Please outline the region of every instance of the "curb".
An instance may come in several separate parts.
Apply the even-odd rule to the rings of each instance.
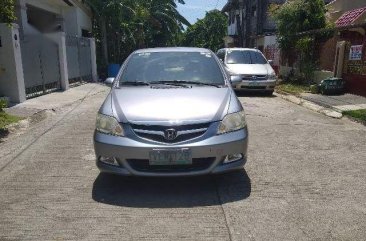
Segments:
[[[345,118],[349,119],[349,120],[363,125],[366,126],[366,121],[363,121],[356,118],[350,116],[344,115]]]
[[[283,91],[279,91],[277,89],[274,95],[281,98],[293,103],[304,107],[308,109],[325,115],[332,118],[341,119],[343,116],[343,114],[333,109],[322,106],[310,101],[306,100],[302,98]]]
[[[11,133],[17,132],[19,130],[23,130],[27,129],[32,125],[42,121],[46,119],[50,116],[56,114],[57,111],[66,107],[72,106],[76,103],[81,101],[87,97],[89,97],[93,96],[102,92],[103,91],[98,91],[94,93],[90,94],[90,92],[95,89],[93,87],[89,92],[77,99],[71,102],[57,108],[42,109],[19,121],[15,123],[10,124],[4,127],[3,131],[7,134],[2,136],[0,132],[0,140],[5,138]]]
[[[10,124],[6,126],[2,130],[9,133],[13,133],[19,130],[23,130],[28,128],[33,124],[35,124],[44,120],[54,113],[56,111],[47,109],[45,110],[41,110],[35,113],[30,116],[23,119],[15,123]],[[0,138],[4,138],[7,136],[0,136]]]

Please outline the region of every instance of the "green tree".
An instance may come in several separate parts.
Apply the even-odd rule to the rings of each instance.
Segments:
[[[311,30],[322,29],[328,27],[327,24],[325,15],[326,11],[325,5],[323,0],[290,0],[282,5],[271,5],[270,12],[277,25],[277,33],[279,45],[283,56],[286,59],[291,51],[295,51],[299,55],[300,71],[306,80],[310,81],[312,77],[312,74],[315,68],[316,56],[315,49],[315,43],[319,43],[325,36],[324,33],[308,35],[300,34]]]
[[[278,40],[281,49],[288,49],[296,46],[297,42],[299,39],[298,33],[305,32],[311,30],[324,28],[327,26],[326,19],[325,15],[326,11],[325,5],[323,0],[291,0],[282,5],[273,5],[270,7],[270,11],[277,25],[277,32]]]
[[[222,48],[224,44],[223,39],[226,35],[227,27],[227,17],[222,13],[218,10],[212,10],[214,11],[207,12],[204,18],[199,20],[194,24],[189,27],[184,33],[182,41],[182,45],[188,46],[208,48],[216,52],[220,48]]]
[[[102,64],[104,66],[110,62],[120,63],[134,50],[138,48],[162,46],[176,45],[177,37],[183,30],[183,25],[189,25],[189,23],[177,10],[177,3],[184,4],[184,0],[85,0],[92,8],[95,13],[94,24],[94,34],[97,40],[99,56],[103,56],[104,60]]]
[[[137,2],[137,9],[136,13],[135,20],[137,27],[138,34],[136,35],[139,37],[138,42],[138,47],[149,47],[164,46],[175,45],[174,36],[179,33],[184,29],[182,25],[190,25],[188,21],[176,10],[177,6],[174,0],[144,0],[146,1]],[[183,0],[179,2],[184,3]]]
[[[0,23],[12,23],[16,21],[15,10],[15,4],[14,0],[0,0]]]

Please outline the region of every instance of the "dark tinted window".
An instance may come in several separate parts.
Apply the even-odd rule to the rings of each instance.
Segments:
[[[265,64],[268,62],[267,61],[263,56],[261,53],[254,51],[243,51],[235,50],[233,51],[229,51],[227,54],[227,58],[226,60],[227,64]]]
[[[213,54],[205,52],[152,52],[148,53],[137,53],[132,56],[123,72],[120,80],[121,82],[128,81],[141,81],[150,83],[158,81],[167,81],[176,80],[193,81],[205,83],[220,84],[224,84],[224,78],[220,68]]]

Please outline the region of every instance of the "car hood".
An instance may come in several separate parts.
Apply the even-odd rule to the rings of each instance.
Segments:
[[[269,75],[274,73],[274,71],[270,65],[268,64],[226,64],[226,66],[231,74],[235,74],[240,75],[244,74],[259,75]]]
[[[178,123],[182,124],[217,121],[222,119],[228,111],[232,90],[229,88],[204,87],[180,88],[156,89],[148,87],[125,87],[118,89],[113,89],[110,95],[113,114],[118,118],[120,122],[159,124],[167,124]]]

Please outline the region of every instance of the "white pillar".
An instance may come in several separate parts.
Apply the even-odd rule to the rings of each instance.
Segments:
[[[28,25],[27,7],[25,1],[26,0],[17,0],[16,9],[19,27],[20,28],[19,31],[21,36],[23,37],[28,28],[27,29]]]
[[[97,68],[96,55],[96,47],[95,40],[94,38],[90,38],[90,43],[91,59],[92,74],[92,78],[93,82],[97,82],[98,80]]]
[[[65,32],[60,32],[59,44],[59,54],[60,70],[61,82],[61,86],[62,90],[66,90],[69,89],[69,82],[67,61],[66,42]]]
[[[66,34],[63,32],[56,32],[58,33],[53,33],[45,35],[47,36],[58,45],[58,50],[60,69],[60,76],[61,90],[65,90],[69,89],[69,83],[68,68],[67,61],[66,40]]]
[[[12,24],[9,28],[8,24],[0,23],[0,36],[1,40],[0,53],[0,94],[4,95],[10,98],[10,102],[19,103],[24,102],[26,99],[24,79],[22,60],[19,37],[19,26],[16,24]]]
[[[334,72],[334,76],[340,78],[342,78],[344,62],[345,52],[346,42],[344,41],[338,41],[336,47],[336,52],[338,52],[338,54],[336,54],[336,58],[335,58],[333,70]]]

